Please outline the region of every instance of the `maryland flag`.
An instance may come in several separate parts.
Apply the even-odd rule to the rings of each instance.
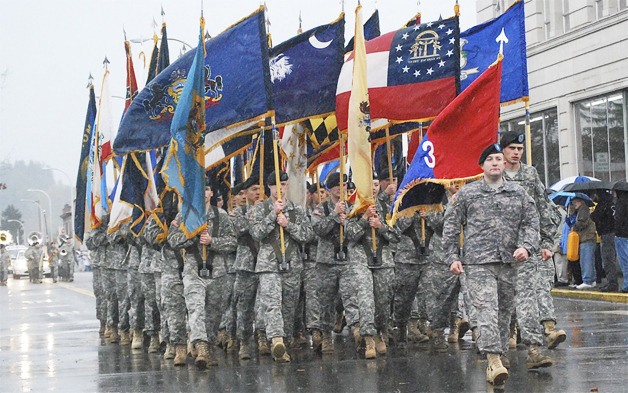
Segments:
[[[373,189],[373,178],[370,137],[370,114],[368,88],[367,83],[366,53],[361,8],[359,4],[356,10],[354,59],[353,64],[353,80],[348,109],[348,155],[353,175],[353,180],[356,186],[356,201],[349,216],[354,216],[364,211],[369,206],[374,204]]]
[[[201,17],[199,36],[199,41],[191,67],[172,120],[171,129],[171,139],[162,173],[167,186],[174,190],[179,195],[182,205],[182,220],[180,227],[185,235],[189,238],[196,236],[207,227],[204,190],[205,184],[205,155],[203,147],[203,133],[205,129],[205,102],[203,69],[205,53],[204,36],[204,18]]]

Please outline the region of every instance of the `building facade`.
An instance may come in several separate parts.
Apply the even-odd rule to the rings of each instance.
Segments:
[[[532,139],[532,162],[547,187],[564,177],[584,175],[610,181],[625,180],[628,176],[626,162],[628,151],[628,0],[525,0],[528,81],[530,93],[530,119]],[[501,130],[525,131],[525,106],[521,103],[502,107]],[[513,1],[505,0],[476,0],[478,24],[496,17],[506,10]]]

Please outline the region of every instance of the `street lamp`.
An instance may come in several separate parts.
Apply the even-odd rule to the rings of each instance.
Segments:
[[[6,221],[9,222],[15,222],[19,223],[22,229],[22,233],[26,234],[25,233],[25,231],[23,223],[21,221],[12,219],[10,219]],[[18,229],[16,239],[17,239],[17,243],[18,245],[20,244],[20,240],[19,236],[20,232]]]
[[[38,209],[39,215],[38,214],[39,220],[39,222],[38,229],[41,234],[42,230],[42,226],[41,224],[42,216],[42,209],[40,204],[39,201],[33,200],[24,199],[20,199],[20,201],[25,202],[30,202],[36,204],[39,210]],[[42,235],[43,237],[43,232]]]
[[[49,227],[49,236],[51,239],[53,235],[52,224],[52,208],[51,199],[48,193],[42,190],[38,189],[27,189],[28,192],[38,192],[43,194],[47,197],[49,206],[49,216],[50,216],[48,225]]]
[[[70,226],[69,224],[70,231],[69,236],[73,239],[74,231],[74,226],[73,222],[74,212],[74,198],[75,200],[74,193],[75,189],[72,185],[71,177],[64,171],[57,168],[49,167],[45,167],[44,170],[52,170],[57,171],[63,174],[67,178],[70,189],[70,199],[69,204],[71,209],[70,212]]]

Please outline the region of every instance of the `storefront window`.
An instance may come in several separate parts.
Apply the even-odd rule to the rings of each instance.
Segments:
[[[560,180],[560,166],[558,132],[558,120],[556,107],[548,110],[531,114],[530,118],[530,122],[532,154],[532,165],[536,168],[541,180],[548,186]],[[501,123],[500,132],[507,131],[512,131],[525,133],[525,117],[522,117]],[[523,162],[526,162],[524,154]]]
[[[624,93],[619,92],[575,103],[576,129],[579,133],[581,148],[580,170],[581,174],[611,181],[624,180],[626,176],[626,152],[628,148],[626,143],[625,102]]]

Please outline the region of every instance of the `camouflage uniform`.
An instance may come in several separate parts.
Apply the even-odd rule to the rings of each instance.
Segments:
[[[543,261],[540,252],[531,255],[529,263],[517,265],[517,281],[516,316],[522,340],[527,345],[542,345],[544,338],[541,322],[549,320],[556,322],[553,301],[550,292],[553,286],[555,270],[552,259]],[[514,182],[522,186],[533,199],[540,218],[541,249],[555,250],[554,241],[560,220],[560,216],[554,204],[547,198],[544,187],[535,168],[522,163],[520,168],[514,176],[510,177],[508,173],[504,172],[505,180]]]
[[[258,245],[251,237],[249,232],[250,224],[246,216],[250,206],[244,206],[234,209],[234,214],[232,220],[237,240],[236,259],[234,264],[234,268],[236,272],[236,279],[234,285],[234,301],[236,309],[236,320],[237,338],[241,341],[246,341],[253,335],[253,320],[255,316],[256,298],[258,287],[258,277],[255,272]],[[255,324],[256,329],[265,329],[263,320],[256,319]],[[259,313],[260,316],[264,313]]]
[[[130,327],[129,316],[130,302],[128,294],[128,257],[129,247],[122,232],[126,229],[120,228],[119,230],[108,234],[109,246],[107,252],[111,263],[111,267],[115,272],[115,282],[113,287],[115,288],[115,297],[111,300],[117,303],[118,319],[118,331],[123,332],[128,331]],[[108,308],[115,309],[116,305],[108,303]],[[108,320],[108,324],[113,321]]]
[[[340,216],[335,210],[335,205],[330,201],[325,201],[312,212],[312,225],[314,232],[318,237],[318,242],[316,259],[319,282],[320,322],[320,329],[326,333],[331,333],[334,326],[336,311],[336,300],[339,295],[344,307],[346,320],[349,326],[359,322],[359,309],[353,282],[355,278],[349,259],[347,246],[349,241],[344,238],[345,260],[336,260],[336,256],[340,249],[339,240],[340,222]]]
[[[157,222],[154,218],[151,218],[144,231],[143,235],[147,242],[156,245],[161,244],[161,261],[160,265],[161,276],[158,283],[156,278],[156,297],[161,296],[162,312],[162,338],[167,342],[173,345],[187,345],[187,339],[186,317],[187,311],[184,297],[183,282],[181,276],[183,260],[179,251],[173,250],[165,240],[168,230],[164,230]],[[163,329],[167,325],[167,335],[164,335]],[[181,267],[178,259],[181,258]]]
[[[154,267],[158,264],[161,257],[160,252],[156,250],[144,240],[141,252],[140,264],[138,268],[138,272],[140,276],[140,284],[141,292],[144,298],[144,332],[148,335],[153,335],[159,333],[160,327],[160,307],[157,301],[156,282],[154,271]]]
[[[59,260],[59,272],[62,277],[66,281],[74,281],[75,259],[74,250],[72,245],[70,241],[63,243],[59,248],[58,258]],[[63,272],[63,274],[60,273]]]
[[[108,301],[107,294],[107,289],[105,286],[104,272],[106,263],[106,254],[108,243],[106,232],[106,228],[102,226],[91,231],[86,241],[86,245],[90,253],[93,282],[93,292],[96,299],[96,316],[101,322],[101,324],[107,324],[107,305]]]
[[[0,285],[6,285],[8,278],[8,268],[11,262],[10,254],[9,253],[4,246],[0,250]]]
[[[394,309],[395,325],[401,329],[405,328],[410,318],[411,310],[413,303],[420,288],[428,289],[429,285],[427,278],[428,267],[427,245],[421,243],[421,232],[422,228],[421,219],[418,213],[410,217],[402,217],[397,221],[396,226],[400,234],[400,238],[394,258],[395,268],[395,286]]]
[[[226,254],[235,250],[236,242],[233,226],[227,213],[223,210],[212,206],[207,212],[208,232],[212,239],[210,244],[206,246],[207,262],[207,269],[211,270],[209,277],[201,277],[199,273],[201,265],[202,251],[203,246],[198,242],[198,236],[189,240],[179,227],[171,227],[168,236],[168,242],[171,247],[178,250],[185,250],[183,273],[184,296],[188,313],[190,332],[190,340],[193,344],[199,341],[214,343],[224,309],[224,286],[226,271],[225,258]],[[179,214],[178,219],[181,223],[181,215]]]
[[[129,300],[129,316],[131,329],[136,330],[140,330],[144,328],[144,312],[145,302],[144,293],[141,287],[141,279],[139,271],[139,267],[141,262],[141,245],[138,244],[138,239],[129,234],[128,240],[129,248],[128,261],[127,288]]]
[[[279,228],[272,198],[254,206],[249,212],[247,216],[250,226],[250,233],[253,239],[260,243],[255,270],[259,278],[259,299],[266,312],[266,332],[269,339],[280,337],[289,337],[293,336],[294,322],[298,298],[303,263],[299,249],[299,244],[308,242],[312,239],[313,233],[312,228],[303,208],[289,201],[285,203],[284,214],[289,223],[284,229],[285,251],[285,256],[288,267],[287,271],[280,270],[280,251]]]
[[[223,313],[220,324],[219,329],[225,329],[231,337],[235,337],[236,333],[236,307],[234,293],[235,288],[236,272],[234,266],[235,264],[236,252],[230,252],[225,256],[226,264],[226,270],[227,274],[224,281],[224,290],[223,288],[224,296]],[[233,219],[230,215],[229,219]]]
[[[53,280],[53,282],[57,282],[58,277],[60,272],[59,269],[60,266],[59,261],[59,250],[52,241],[48,247],[48,263],[50,270],[50,275]]]
[[[30,282],[39,283],[42,278],[43,264],[43,260],[44,250],[41,244],[29,246],[25,252],[25,256],[27,260],[27,265],[29,272],[29,276]]]
[[[372,242],[372,232],[369,222],[360,215],[348,219],[345,227],[346,237],[348,241],[348,253],[352,268],[354,270],[360,322],[360,331],[363,336],[375,336],[377,332],[385,333],[390,326],[390,322],[392,298],[392,290],[394,282],[394,265],[392,249],[388,244],[400,242],[398,230],[387,225],[385,219],[388,210],[384,204],[378,201],[377,208],[382,227],[376,230],[377,248],[376,252],[377,260],[377,266],[371,266],[373,261]]]
[[[479,335],[477,341],[478,349],[484,353],[501,354],[507,352],[510,320],[515,304],[516,264],[532,263],[530,261],[517,263],[512,254],[518,247],[523,247],[532,255],[538,251],[539,240],[539,216],[534,206],[534,202],[520,186],[506,181],[495,190],[484,181],[480,180],[466,185],[457,194],[446,213],[443,234],[443,244],[445,248],[445,260],[450,265],[458,259],[465,265],[466,284],[477,312]],[[460,226],[464,224],[463,255],[459,256]]]

